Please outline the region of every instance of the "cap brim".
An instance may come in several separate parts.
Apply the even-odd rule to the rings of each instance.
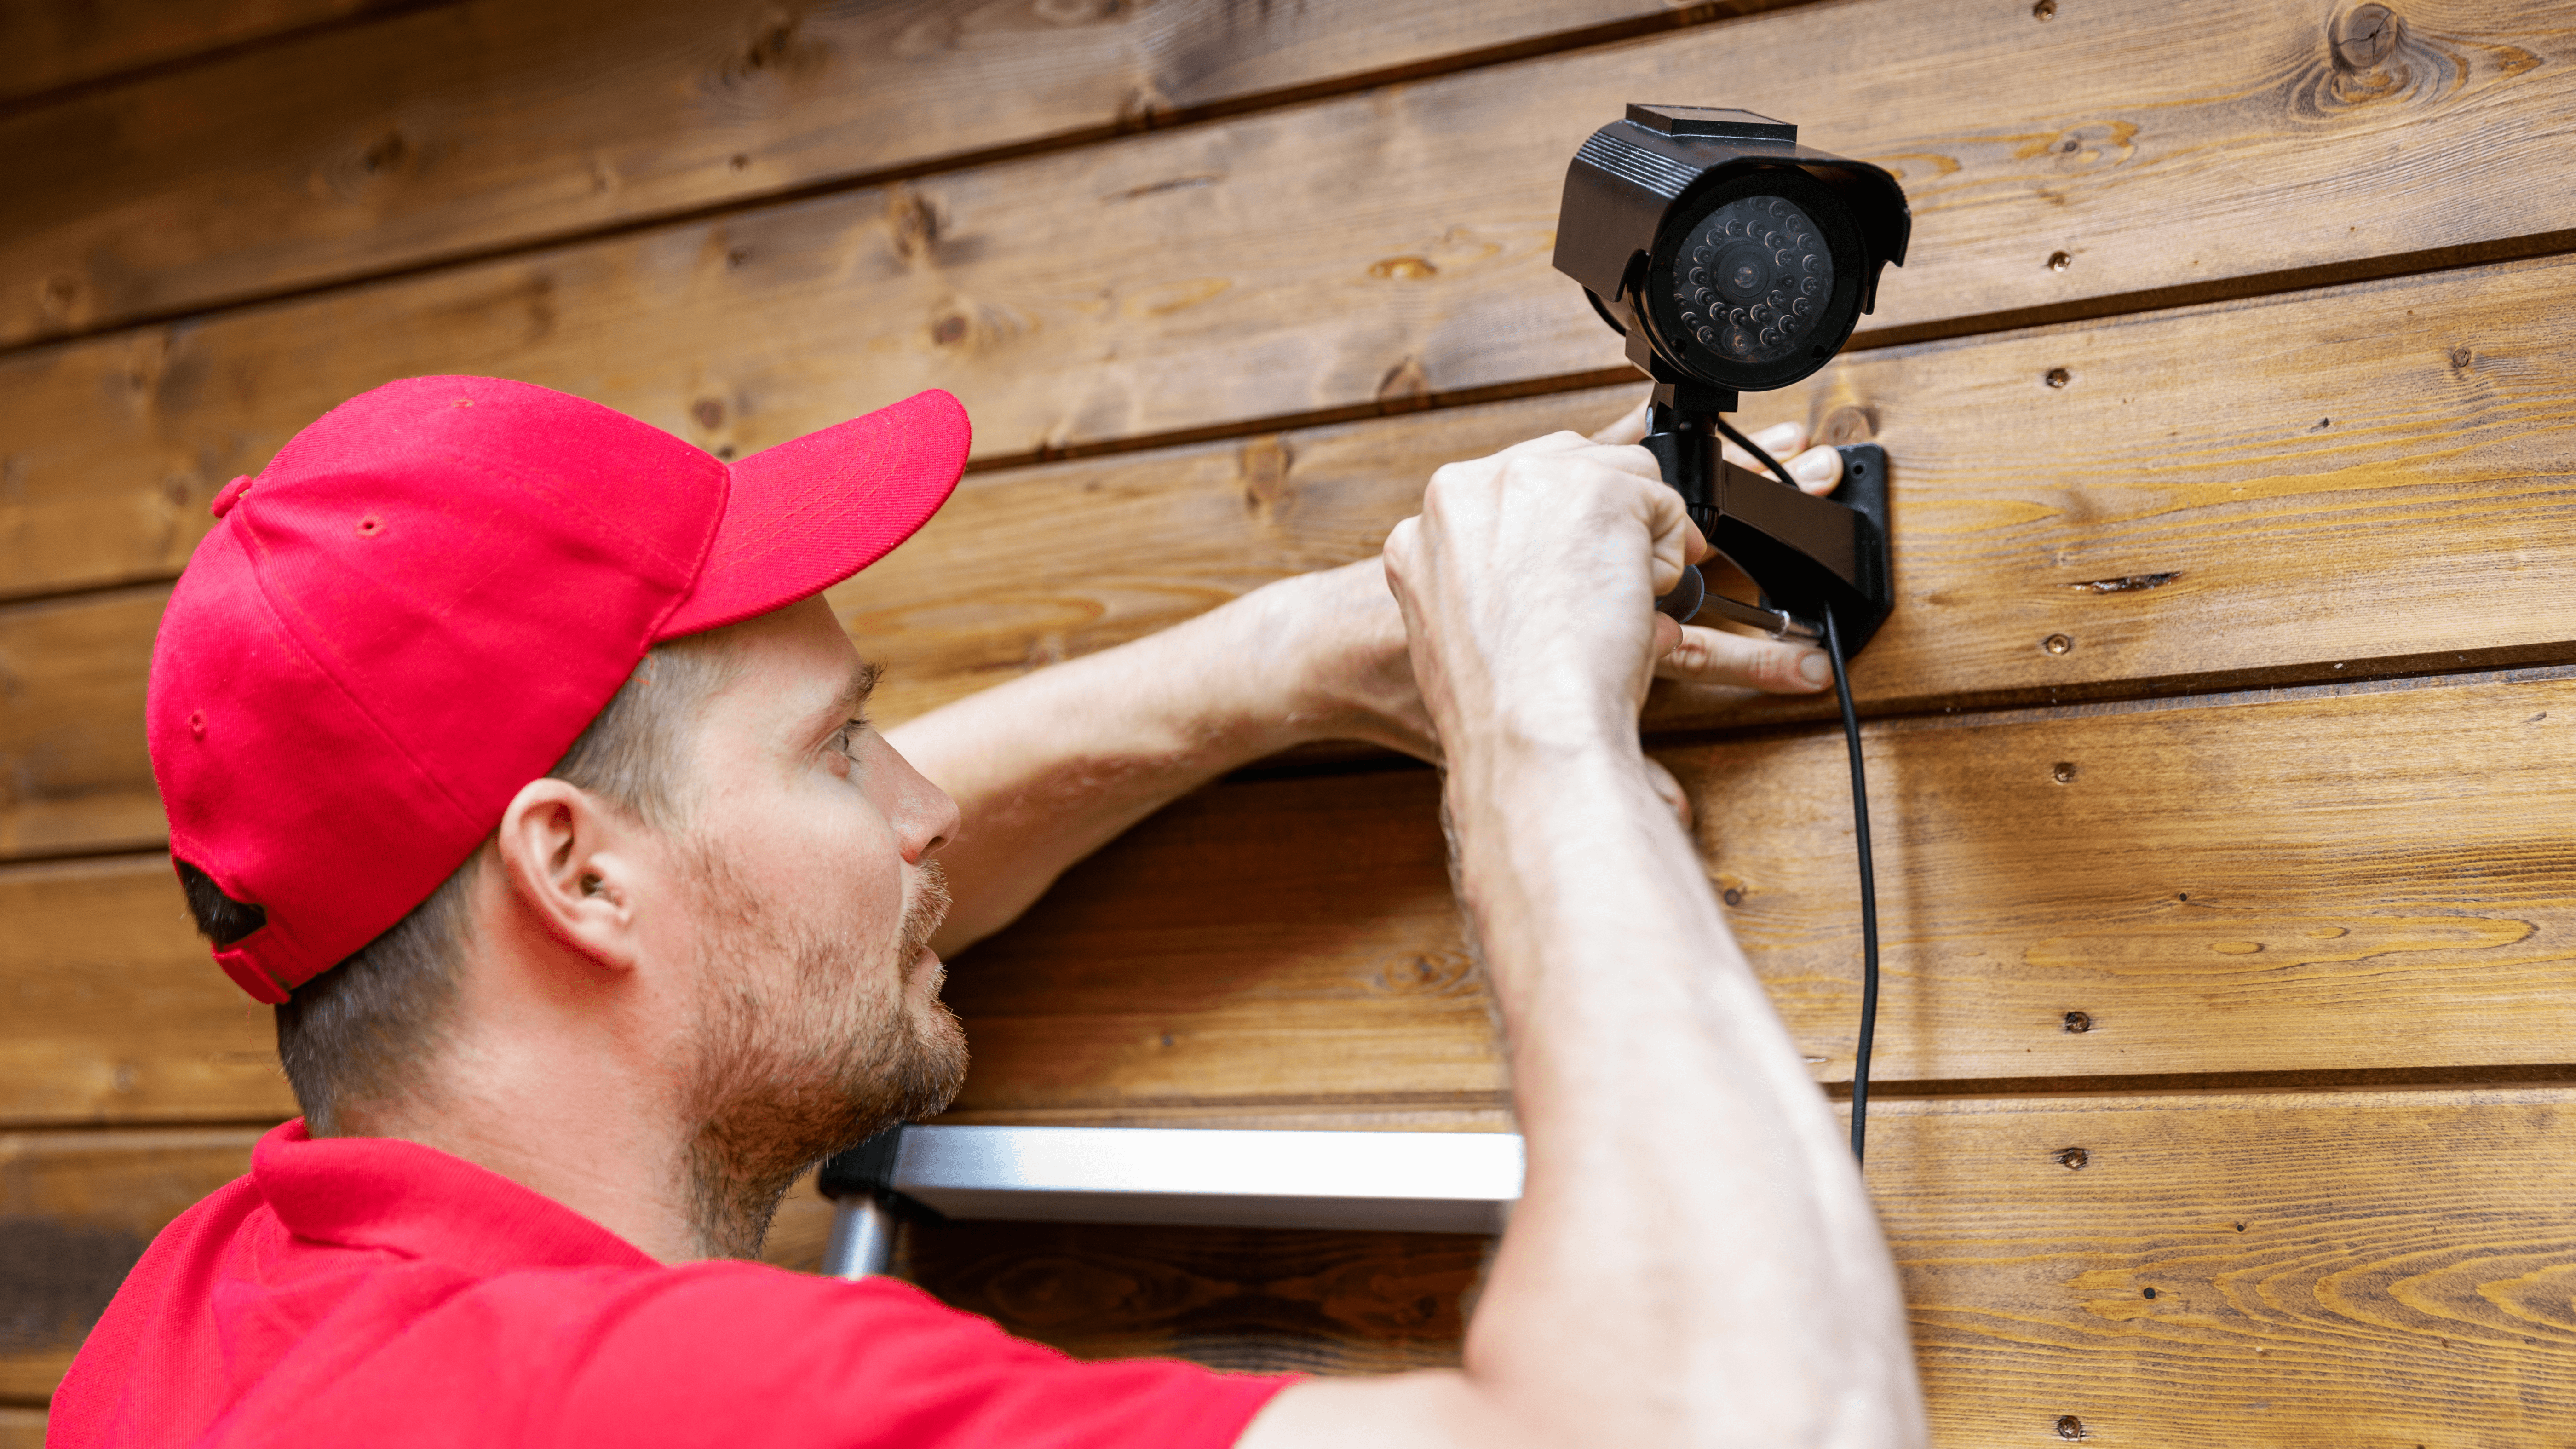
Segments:
[[[926,523],[951,494],[964,468],[972,438],[963,405],[945,391],[931,390],[860,417],[766,449],[732,465],[729,499],[692,594],[660,625],[656,640],[703,632],[760,615],[818,593],[881,558]]]

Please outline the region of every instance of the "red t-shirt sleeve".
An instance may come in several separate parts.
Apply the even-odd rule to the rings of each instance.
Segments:
[[[848,1446],[852,1449],[1225,1449],[1289,1378],[1224,1374],[1169,1359],[1084,1362],[1007,1334],[989,1320],[948,1308],[912,1286],[884,1278],[848,1283],[746,1264],[709,1264],[652,1273],[570,1270],[509,1273],[465,1289],[411,1322],[403,1332],[298,1406],[297,1437],[327,1443],[334,1424],[381,1444],[412,1441],[540,1444]]]

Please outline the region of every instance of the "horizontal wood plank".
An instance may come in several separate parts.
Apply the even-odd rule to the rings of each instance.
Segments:
[[[1890,721],[1867,729],[1885,976],[1874,1073],[1886,1081],[2562,1063],[2576,1034],[2576,868],[2566,852],[2566,821],[2576,818],[2576,677],[2545,677],[2204,698],[2149,706]],[[1493,1104],[1505,1086],[1483,990],[1455,923],[1429,771],[1228,785],[1184,801],[1071,873],[1024,921],[954,961],[947,995],[967,1021],[976,1059],[961,1105],[981,1111],[1426,1099]],[[1859,948],[1847,776],[1840,732],[1807,730],[1659,752],[1697,799],[1700,848],[1742,944],[1820,1079],[1848,1078],[1857,1012]]]
[[[449,371],[512,375],[601,399],[718,451],[748,452],[934,384],[967,401],[984,457],[1382,403],[1618,365],[1617,343],[1547,263],[1562,170],[1581,134],[1635,95],[1703,92],[1712,73],[1742,80],[1729,99],[1805,120],[1810,140],[1905,167],[1918,211],[1915,254],[1887,283],[1878,327],[1990,314],[2576,225],[2546,118],[2567,113],[2571,68],[2521,5],[2451,0],[2416,14],[2360,104],[2309,5],[2076,8],[2043,25],[2017,0],[1939,8],[1869,0],[1778,15],[754,211],[0,358],[1,579],[19,593],[168,575],[183,559],[213,492],[351,392],[396,376]],[[2443,187],[2355,186],[2403,133],[2409,166],[2441,172]]]
[[[0,32],[10,39],[0,50],[0,102],[19,100],[64,87],[116,77],[119,73],[181,60],[226,46],[277,36],[313,24],[362,12],[382,0],[0,0]]]
[[[2533,1091],[1887,1102],[1874,1107],[1869,1180],[1901,1269],[1937,1444],[1967,1446],[2083,1440],[2224,1446],[2553,1443],[2576,1418],[2576,1332],[2566,1279],[2576,1268],[2576,1159],[2559,1142],[2576,1093]],[[945,1298],[1086,1357],[1165,1353],[1236,1368],[1369,1372],[1456,1361],[1460,1297],[1477,1279],[1478,1239],[989,1224],[908,1228],[903,1267]]]
[[[30,279],[0,299],[0,345],[146,314],[161,313],[934,163],[939,159],[1149,127],[1213,105],[1450,64],[1462,53],[1506,53],[1623,22],[1671,23],[1677,7],[1662,0],[1501,0],[1464,7],[1423,0],[1312,0],[1292,6],[921,0],[861,5],[814,0],[750,7],[704,0],[463,0],[274,47],[0,121],[0,144],[46,198],[44,214],[0,247],[0,276]],[[1760,10],[1764,0],[1739,0],[1696,12]]]
[[[0,995],[10,1027],[0,1038],[0,1123],[283,1119],[297,1111],[277,1060],[273,1014],[250,1000],[222,974],[193,930],[167,856],[153,855],[11,869],[0,876],[0,976]]]
[[[2466,647],[2576,651],[2576,323],[2558,302],[2576,282],[2576,259],[2553,259],[1851,355],[1804,388],[1755,401],[1748,422],[1800,417],[1831,437],[1878,436],[1893,458],[1898,609],[1852,676],[1864,711],[1898,711],[2180,677],[2287,671],[2317,678]],[[1372,555],[1438,464],[1557,429],[1598,427],[1634,399],[1634,388],[1604,389],[1067,463],[976,472],[914,541],[829,596],[862,648],[892,667],[877,704],[884,719],[904,718],[1031,669],[1151,633],[1282,576]],[[161,590],[138,588],[0,610],[0,665],[18,684],[0,692],[0,856],[148,847],[162,833],[139,721]],[[148,538],[86,497],[0,499],[0,553],[30,574],[65,556],[175,561],[196,536],[196,519],[166,500]],[[1767,701],[1716,690],[1667,690],[1652,716],[1658,729],[1823,715],[1823,700]],[[2261,387],[2202,361],[2212,354],[2268,357]]]
[[[0,689],[0,856],[35,857],[71,852],[156,848],[166,842],[167,831],[145,744],[142,708],[152,645],[168,590],[153,587],[0,611],[0,663],[7,685]]]
[[[0,1449],[44,1449],[47,1417],[44,1409],[28,1407],[0,1407]]]
[[[1485,1270],[1496,1240],[1486,1236],[1016,1223],[941,1223],[906,1226],[893,1270],[953,1305],[994,1319],[1013,1332],[1088,1358],[1177,1357],[1232,1371],[1351,1374],[1458,1365],[1468,1303]]]
[[[1844,356],[1805,388],[1747,399],[1748,424],[1796,419],[1841,442],[1876,437],[1892,456],[1897,609],[1852,676],[1864,709],[1922,709],[1974,695],[2034,694],[2124,681],[2353,663],[2473,647],[2576,644],[2576,322],[2557,301],[2576,287],[2576,261],[2561,258]],[[891,666],[879,703],[900,718],[1051,661],[1127,641],[1281,576],[1371,556],[1438,466],[1554,430],[1598,428],[1635,401],[1639,388],[1604,389],[1042,467],[976,473],[915,541],[831,594],[854,638]],[[1702,689],[1659,700],[1655,719],[1668,728],[1778,716],[1784,708]],[[1045,519],[1046,548],[1023,547],[1029,520]]]
[[[2576,1038],[2576,889],[2564,824],[2576,815],[2576,671],[2560,670],[1878,723],[1867,728],[1887,986],[1876,1050],[1881,1081],[2554,1065]],[[1179,803],[1074,871],[1017,926],[959,957],[948,990],[974,1038],[975,1066],[960,1107],[982,1113],[1431,1103],[1491,1109],[1504,1086],[1486,996],[1459,936],[1428,770],[1225,784]],[[28,924],[0,949],[0,983],[20,1006],[0,1066],[0,1098],[16,1121],[170,1120],[280,1110],[263,1028],[189,937],[165,863],[149,857],[0,875]],[[1698,800],[1700,848],[1745,948],[1821,1080],[1849,1075],[1859,955],[1846,770],[1838,733],[1806,728],[1661,751]]]

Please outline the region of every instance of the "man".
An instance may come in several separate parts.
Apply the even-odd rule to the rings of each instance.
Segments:
[[[1826,1108],[1733,945],[1634,723],[1654,668],[1811,689],[1799,651],[1673,626],[1648,606],[1705,547],[1642,449],[1560,435],[1444,470],[1378,562],[1280,583],[1147,641],[1047,670],[879,736],[862,713],[872,676],[817,594],[899,544],[953,489],[968,450],[963,410],[935,392],[728,465],[610,410],[519,383],[435,377],[387,385],[338,408],[216,499],[217,524],[173,594],[156,650],[148,724],[183,884],[226,972],[277,1011],[281,1056],[305,1115],[262,1140],[252,1169],[161,1234],[90,1338],[54,1403],[60,1445],[261,1444],[1469,1445],[1914,1444],[1922,1432],[1891,1265]],[[1332,1382],[1215,1374],[1177,1363],[1076,1364],[885,1279],[846,1285],[748,1263],[784,1188],[817,1158],[944,1105],[963,1079],[965,1043],[937,996],[947,953],[1008,922],[1067,865],[1184,789],[1302,739],[1357,736],[1444,757],[1462,897],[1502,1007],[1529,1161],[1527,1188],[1471,1327],[1463,1371]]]

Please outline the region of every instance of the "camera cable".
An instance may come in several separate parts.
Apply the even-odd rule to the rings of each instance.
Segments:
[[[1859,726],[1848,681],[1847,664],[1833,610],[1824,609],[1824,647],[1830,662],[1848,749],[1861,901],[1864,952],[1862,1001],[1852,1081],[1851,1143],[1856,1162],[1865,1162],[1867,1092],[1879,988],[1879,940],[1863,758]],[[1719,416],[1714,422],[1719,433],[1758,460],[1785,485],[1794,489],[1799,486],[1779,461]]]

